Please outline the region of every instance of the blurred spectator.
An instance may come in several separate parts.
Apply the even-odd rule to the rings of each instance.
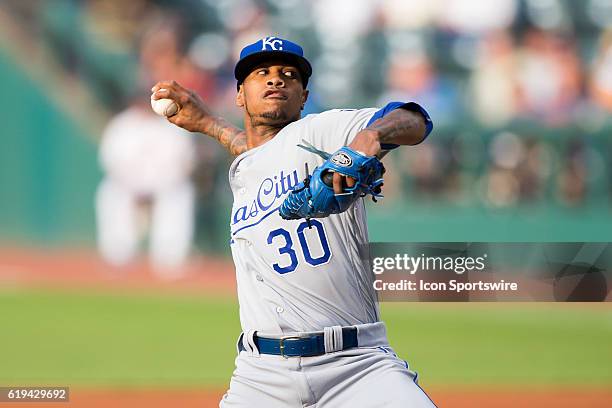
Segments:
[[[545,145],[531,137],[527,137],[504,131],[495,135],[489,146],[490,164],[486,184],[486,197],[489,204],[498,207],[510,206],[520,202],[525,203],[534,202],[543,197],[544,189],[544,184],[550,173],[550,162],[549,153]]]
[[[477,35],[492,31],[508,28],[512,23],[515,17],[518,4],[518,0],[499,0],[495,1],[483,0],[472,0],[468,1],[460,0],[442,0],[438,16],[441,26],[462,34],[473,35]]]
[[[228,34],[235,34],[245,30],[250,30],[255,27],[259,27],[266,24],[265,22],[268,16],[264,8],[265,3],[253,0],[233,0],[231,1],[213,1],[217,10],[218,16],[225,28]]]
[[[573,40],[566,36],[532,29],[526,33],[520,56],[518,78],[521,113],[538,121],[557,126],[563,125],[571,121],[573,112],[579,99],[581,87],[581,73],[580,64]]]
[[[432,140],[411,149],[402,149],[397,152],[399,159],[398,168],[402,177],[404,191],[412,201],[419,198],[432,199],[444,198],[452,201],[461,200],[460,193],[461,185],[460,162],[461,158],[460,149],[456,139],[446,138],[442,140]]]
[[[590,78],[589,89],[592,98],[594,102],[605,110],[612,111],[612,29],[610,29],[602,34],[597,52],[591,72]]]
[[[384,24],[387,30],[403,30],[426,29],[430,27],[434,21],[437,14],[439,14],[443,2],[440,0],[432,0],[425,2],[418,0],[381,0],[380,6],[382,18],[384,19]]]
[[[480,42],[477,62],[470,81],[471,95],[471,105],[477,120],[486,126],[493,126],[498,127],[508,123],[517,113],[518,98],[516,78],[517,70],[516,52],[511,35],[505,31],[496,31],[483,36]]]
[[[323,47],[334,49],[340,51],[344,48],[349,47],[370,30],[374,22],[377,4],[374,2],[366,0],[338,0],[331,2],[323,0],[316,0],[313,4],[314,17],[314,22]]]
[[[490,167],[487,179],[486,190],[486,198],[491,205],[499,207],[506,207],[514,204],[520,199],[520,182],[516,174],[519,167],[525,159],[525,148],[523,140],[513,133],[507,132],[503,132],[496,135],[489,146],[489,152],[491,159]]]
[[[546,189],[545,183],[551,172],[551,166],[550,153],[547,146],[533,137],[529,137],[524,142],[524,161],[517,167],[517,175],[520,185],[520,197],[522,202],[534,202],[543,197]]]
[[[557,178],[558,194],[561,201],[570,206],[576,206],[582,203],[586,197],[587,187],[587,172],[586,151],[583,140],[579,139],[573,139],[566,146],[561,159],[561,168]]]

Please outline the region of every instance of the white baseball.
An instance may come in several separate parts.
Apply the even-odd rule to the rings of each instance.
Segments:
[[[178,104],[174,100],[165,98],[163,99],[154,100],[151,96],[151,104],[153,111],[159,115],[169,117],[174,115],[178,112],[179,108]]]

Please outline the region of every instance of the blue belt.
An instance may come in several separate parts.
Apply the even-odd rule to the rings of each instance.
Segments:
[[[301,357],[316,356],[325,354],[324,333],[319,334],[292,336],[286,336],[276,339],[260,337],[255,332],[254,339],[255,344],[261,354],[279,355],[285,357]],[[353,348],[358,346],[357,333],[357,328],[353,327],[344,327],[342,330],[343,345],[342,350]],[[239,342],[239,350],[242,351],[246,350],[243,345],[243,334]]]

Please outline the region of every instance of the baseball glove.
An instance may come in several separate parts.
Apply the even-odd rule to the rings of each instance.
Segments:
[[[307,169],[307,175],[303,182],[298,184],[280,206],[279,213],[283,219],[323,218],[329,215],[344,212],[359,198],[371,193],[373,201],[382,196],[381,189],[383,183],[384,165],[374,156],[366,156],[346,146],[331,154],[317,149],[304,141],[309,146],[299,145],[298,146],[319,155],[326,160],[321,166],[316,168],[310,176]],[[335,194],[332,185],[332,180],[334,171],[356,180],[354,187],[345,187],[342,193]]]

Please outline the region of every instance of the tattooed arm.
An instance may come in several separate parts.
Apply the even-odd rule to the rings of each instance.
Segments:
[[[168,121],[182,128],[192,132],[199,132],[207,135],[215,139],[233,155],[238,155],[247,150],[246,137],[246,133],[241,129],[222,118],[215,116],[195,92],[183,87],[175,81],[169,81],[167,82],[159,82],[152,89],[153,94],[151,98],[156,99],[168,98],[172,99],[178,103],[181,108],[178,113],[168,118]]]
[[[203,121],[204,127],[200,132],[206,134],[215,139],[233,155],[239,155],[247,150],[246,132],[230,123],[221,117],[210,116],[205,120]]]
[[[381,150],[381,144],[410,145],[418,144],[425,138],[427,130],[425,117],[421,113],[405,109],[399,108],[376,120],[371,125],[357,133],[349,147],[370,156],[377,156],[381,159],[389,150]],[[332,180],[334,191],[338,194],[342,192],[345,184],[349,187],[354,187],[355,180],[336,172],[333,176]]]
[[[426,125],[424,116],[418,112],[399,108],[394,110],[383,117],[378,119],[365,129],[358,133],[349,147],[362,152],[368,155],[379,155],[381,152],[381,144],[412,145],[420,143],[426,135]]]

